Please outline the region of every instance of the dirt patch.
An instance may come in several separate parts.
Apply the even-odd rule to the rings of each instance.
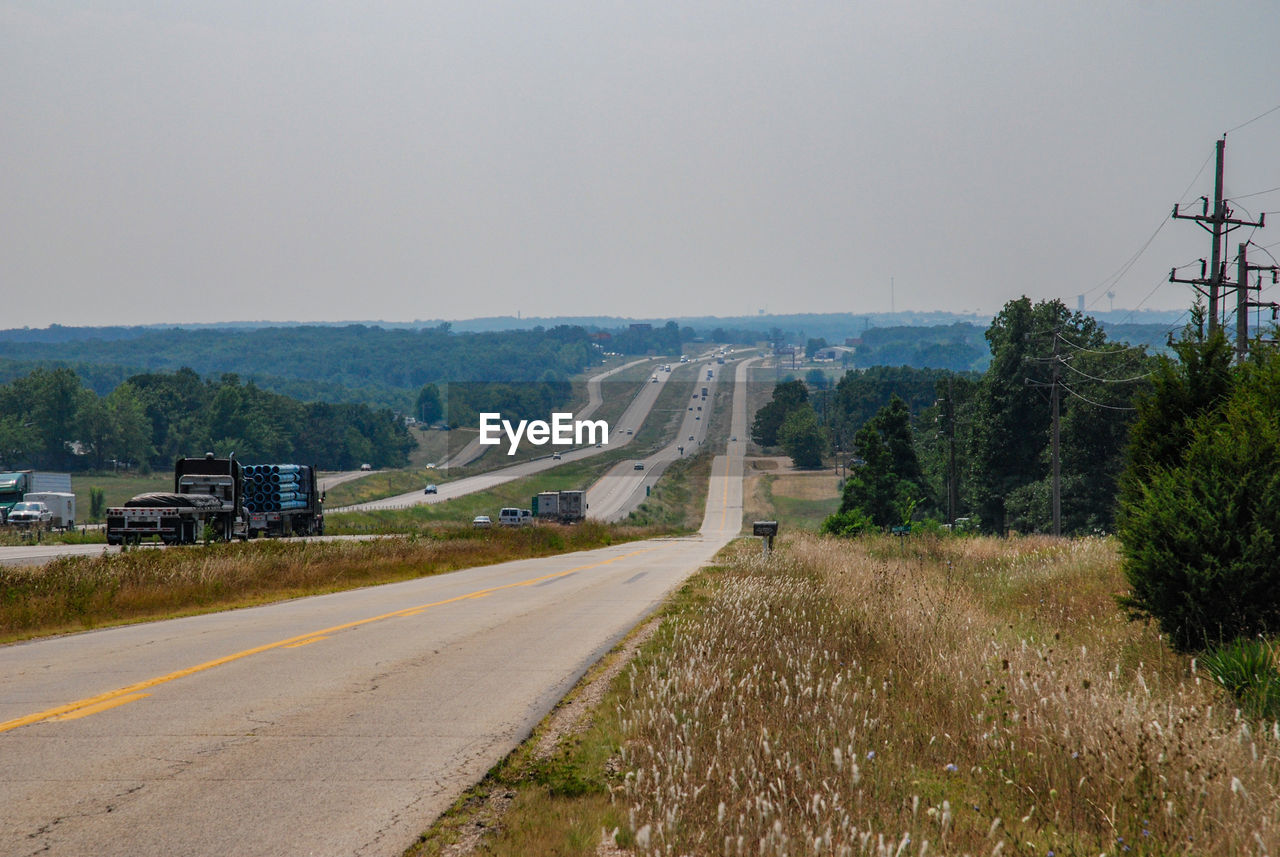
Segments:
[[[793,472],[778,475],[772,483],[771,490],[773,495],[804,500],[818,500],[833,499],[840,496],[838,478],[833,470],[804,473]]]
[[[780,466],[778,460],[774,458],[759,458],[750,460],[750,466],[752,470],[771,471],[778,470]]]

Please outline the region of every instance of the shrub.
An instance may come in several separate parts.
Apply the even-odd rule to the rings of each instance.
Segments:
[[[860,508],[852,508],[829,516],[821,524],[821,532],[825,534],[848,537],[858,536],[869,532],[874,532],[879,529],[872,520]]]
[[[1280,677],[1271,646],[1265,640],[1240,638],[1209,651],[1202,657],[1202,663],[1217,683],[1227,690],[1248,715],[1257,718],[1276,719],[1280,714]]]

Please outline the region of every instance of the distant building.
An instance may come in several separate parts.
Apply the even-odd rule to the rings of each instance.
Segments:
[[[857,349],[852,347],[842,346],[827,346],[816,351],[813,358],[815,362],[834,362],[843,360],[847,357],[851,360]]]

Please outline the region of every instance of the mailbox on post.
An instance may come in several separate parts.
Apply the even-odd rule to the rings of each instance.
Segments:
[[[778,521],[755,521],[753,524],[753,535],[758,536],[762,538],[763,553],[767,554],[771,551],[773,544],[773,540],[778,531]]]

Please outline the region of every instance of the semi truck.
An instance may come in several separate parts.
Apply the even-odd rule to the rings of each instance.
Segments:
[[[16,504],[24,501],[27,493],[49,492],[72,493],[70,473],[43,472],[31,470],[0,472],[0,523],[7,521],[8,512]]]
[[[241,465],[234,457],[218,458],[211,453],[202,458],[181,458],[175,464],[174,491],[139,494],[124,504],[107,510],[107,539],[109,544],[138,543],[142,538],[159,537],[165,544],[194,544],[210,528],[213,538],[228,541],[266,535],[320,534],[323,530],[322,495],[317,494],[314,469],[306,465]]]
[[[586,492],[582,490],[566,490],[542,492],[534,496],[531,504],[534,517],[539,520],[571,523],[585,519],[588,506],[586,499]]]

